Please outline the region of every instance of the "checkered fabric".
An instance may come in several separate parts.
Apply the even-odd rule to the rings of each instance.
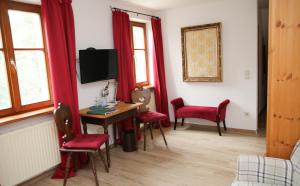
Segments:
[[[291,161],[293,165],[293,186],[300,186],[300,141],[298,141],[291,155]]]
[[[237,181],[242,181],[262,183],[278,185],[283,186],[291,186],[293,178],[293,169],[291,161],[287,160],[258,156],[240,156],[238,162]]]
[[[262,183],[252,182],[240,181],[236,181],[230,186],[277,186],[279,185],[271,184]]]

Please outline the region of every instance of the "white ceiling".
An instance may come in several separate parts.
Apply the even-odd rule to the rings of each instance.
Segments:
[[[222,1],[220,0],[117,0],[119,1],[134,5],[135,5],[149,9],[158,11],[161,10],[169,9],[179,7],[185,6],[202,3],[207,3],[217,1]]]

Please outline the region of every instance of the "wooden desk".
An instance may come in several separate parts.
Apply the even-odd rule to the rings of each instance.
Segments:
[[[105,135],[106,134],[108,134],[108,127],[109,125],[113,125],[113,132],[114,144],[116,144],[116,123],[122,120],[132,117],[133,119],[134,132],[135,132],[136,145],[138,145],[137,140],[137,133],[136,120],[137,108],[141,105],[143,105],[140,103],[132,104],[121,102],[116,105],[116,110],[109,114],[105,115],[99,115],[87,114],[88,111],[90,111],[89,108],[81,109],[80,112],[81,119],[83,126],[84,134],[87,134],[87,123],[92,124],[103,126]]]

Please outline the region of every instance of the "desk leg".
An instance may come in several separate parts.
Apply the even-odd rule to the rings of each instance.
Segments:
[[[88,134],[87,131],[87,124],[83,119],[82,122],[84,134]]]
[[[117,123],[113,123],[113,133],[114,145],[116,148],[117,144],[117,135],[116,137],[117,133]]]
[[[138,134],[136,120],[136,114],[134,114],[132,118],[133,120],[134,133],[135,137],[136,151],[138,151]]]

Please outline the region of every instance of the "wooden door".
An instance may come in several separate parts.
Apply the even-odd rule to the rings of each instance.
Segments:
[[[289,159],[292,150],[295,144],[300,138],[300,0],[270,0],[269,11],[269,61],[268,84],[268,104],[267,127],[267,155],[269,156]]]

